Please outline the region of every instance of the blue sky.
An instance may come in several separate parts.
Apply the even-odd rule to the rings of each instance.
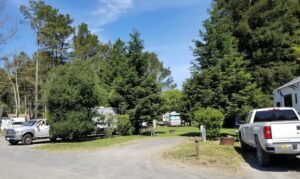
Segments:
[[[170,67],[174,79],[179,89],[186,78],[190,77],[190,63],[194,58],[191,48],[193,47],[192,39],[199,39],[199,30],[202,29],[202,23],[208,16],[208,10],[211,4],[211,0],[115,0],[91,0],[87,1],[81,0],[45,0],[46,3],[60,10],[61,13],[69,13],[74,20],[74,26],[84,22],[88,24],[91,31],[97,34],[101,42],[115,41],[118,37],[125,41],[129,41],[129,35],[134,29],[140,31],[143,39],[146,50],[156,52],[159,58],[163,62],[165,66]],[[30,54],[35,51],[36,47],[34,41],[34,34],[30,29],[28,24],[23,23],[18,26],[18,32],[16,37],[4,46],[1,53],[8,54],[16,53],[24,51]],[[28,2],[24,0],[7,0],[6,12],[11,18],[11,22],[23,20],[22,16],[19,12],[19,6]]]

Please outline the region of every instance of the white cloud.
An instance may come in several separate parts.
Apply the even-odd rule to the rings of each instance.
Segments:
[[[173,0],[171,1],[161,0],[136,0],[136,6],[139,6],[138,12],[143,12],[159,10],[164,9],[177,7],[190,6],[195,4],[199,4],[199,2],[200,1],[200,3],[206,3],[204,2],[208,0]]]
[[[133,0],[99,0],[98,7],[97,9],[91,12],[91,16],[92,15],[94,19],[91,21],[94,21],[90,24],[93,24],[91,30],[95,32],[100,31],[102,26],[106,24],[117,20],[122,14],[127,12],[127,10],[133,7]]]

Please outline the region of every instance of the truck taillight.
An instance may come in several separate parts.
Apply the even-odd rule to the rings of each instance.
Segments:
[[[272,135],[271,126],[266,126],[262,129],[264,129],[264,138],[267,139],[272,139]]]

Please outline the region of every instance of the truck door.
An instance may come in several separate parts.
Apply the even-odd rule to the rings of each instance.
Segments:
[[[249,143],[250,137],[250,123],[251,117],[253,112],[249,112],[249,113],[245,121],[245,124],[243,126],[244,134],[243,138],[244,137],[243,139],[245,143]]]
[[[40,121],[36,124],[35,131],[35,137],[41,138],[44,137],[48,137],[49,135],[49,125],[46,123],[47,122],[42,120]]]

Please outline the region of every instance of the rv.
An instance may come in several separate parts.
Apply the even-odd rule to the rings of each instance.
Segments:
[[[118,110],[116,108],[108,107],[100,107],[95,109],[96,115],[97,116],[92,119],[97,123],[97,128],[99,129],[103,129],[109,127],[117,128],[116,127],[117,122],[117,118]]]
[[[300,91],[300,77],[297,77],[291,81],[279,87],[273,91],[274,105],[274,107],[292,107],[296,109],[299,114],[300,110],[300,103],[299,99]]]
[[[169,126],[179,126],[183,123],[182,122],[181,118],[180,113],[178,113],[174,111],[172,112],[168,113],[170,112],[164,114],[162,117],[163,117],[163,122],[167,124]]]
[[[6,130],[4,129],[15,127],[22,126],[25,121],[25,118],[18,118],[14,117],[16,118],[3,118],[1,121],[1,130]]]

